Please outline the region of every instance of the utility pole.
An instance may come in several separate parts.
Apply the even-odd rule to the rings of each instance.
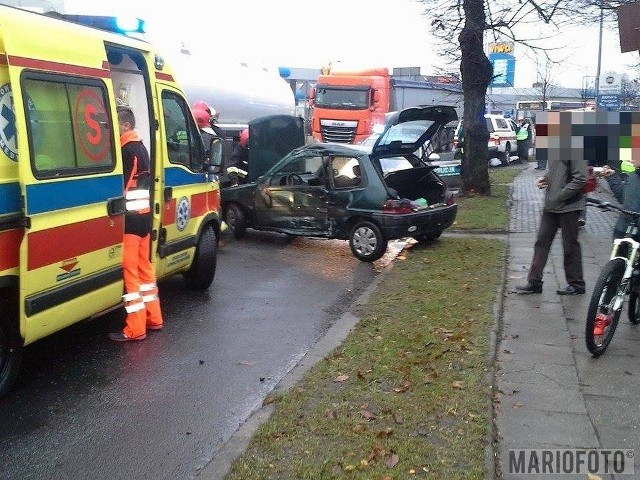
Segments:
[[[599,85],[601,73],[602,46],[603,34],[603,11],[604,13],[603,4],[604,0],[600,0],[600,9],[599,32],[599,40],[598,55],[596,76],[595,83],[595,91],[596,111],[599,110],[598,100],[599,92]]]

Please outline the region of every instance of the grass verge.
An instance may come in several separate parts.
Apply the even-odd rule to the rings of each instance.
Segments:
[[[508,226],[509,214],[507,202],[509,198],[510,183],[526,166],[519,164],[489,170],[489,174],[492,192],[491,196],[461,196],[458,200],[458,212],[455,223],[450,230],[455,231],[466,231],[505,232]]]
[[[274,412],[266,423],[259,427],[246,451],[234,462],[227,479],[392,479],[417,478],[442,479],[482,479],[485,474],[485,451],[492,422],[490,406],[491,392],[488,380],[490,337],[494,321],[494,307],[504,267],[506,247],[502,240],[477,237],[444,237],[430,245],[418,244],[406,252],[384,276],[369,301],[353,312],[361,319],[341,346],[312,368],[301,382],[291,389],[272,396]],[[460,210],[476,214],[472,222],[463,221],[463,229],[506,231],[508,223],[508,184],[522,170],[515,166],[492,171],[492,203],[481,197],[465,197]]]

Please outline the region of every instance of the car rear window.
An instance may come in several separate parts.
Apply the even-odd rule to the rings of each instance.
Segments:
[[[493,119],[489,118],[487,118],[487,127],[490,133],[496,130],[511,130],[511,128],[509,128],[509,123],[506,118],[499,118],[493,117]],[[493,128],[492,127],[492,123],[495,124],[495,129]]]
[[[383,133],[383,137],[380,141],[380,145],[388,145],[395,141],[399,141],[405,144],[411,144],[416,142],[428,129],[434,122],[429,120],[417,120],[415,121],[409,121],[390,127],[387,131]]]

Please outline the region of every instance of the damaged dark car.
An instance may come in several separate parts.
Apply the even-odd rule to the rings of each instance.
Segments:
[[[420,242],[434,241],[454,222],[457,212],[455,197],[435,171],[436,167],[425,163],[413,153],[458,116],[451,106],[410,107],[396,113],[373,146],[315,143],[296,148],[274,164],[274,157],[250,159],[250,171],[246,184],[222,189],[222,205],[224,218],[236,238],[243,237],[247,228],[278,232],[289,235],[348,240],[353,255],[362,261],[373,262],[384,255],[389,240],[412,237]],[[251,149],[256,153],[261,151],[259,143],[271,146],[286,139],[290,144],[285,149],[304,138],[301,123],[278,117],[272,126],[268,121],[251,129],[249,136]],[[397,125],[411,123],[422,126],[411,140],[394,134]]]

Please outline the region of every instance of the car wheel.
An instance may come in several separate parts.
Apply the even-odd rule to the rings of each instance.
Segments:
[[[11,307],[8,303],[15,303],[5,299],[1,303],[4,319],[0,323],[0,397],[10,391],[17,377],[21,363],[23,350],[21,344],[16,338],[17,334],[13,334],[7,323],[15,320],[15,316],[17,316],[17,306]]]
[[[511,156],[511,147],[510,143],[507,143],[505,147],[505,151],[503,155],[502,161],[503,165],[509,165]]]
[[[225,221],[229,229],[232,233],[235,238],[238,239],[245,235],[246,229],[246,215],[243,209],[239,205],[231,203],[227,209],[225,217]]]
[[[368,262],[372,262],[382,257],[386,251],[388,242],[383,236],[377,225],[369,221],[362,221],[355,224],[351,230],[349,240],[349,244],[352,252],[355,257],[362,261]]]
[[[427,243],[432,242],[439,238],[442,234],[444,232],[440,231],[435,231],[437,232],[431,232],[427,234],[417,235],[414,239],[421,243]]]
[[[217,263],[217,244],[215,232],[213,228],[209,226],[202,233],[196,249],[194,260],[189,270],[185,273],[184,278],[188,287],[194,290],[204,290],[208,289],[214,279]]]

